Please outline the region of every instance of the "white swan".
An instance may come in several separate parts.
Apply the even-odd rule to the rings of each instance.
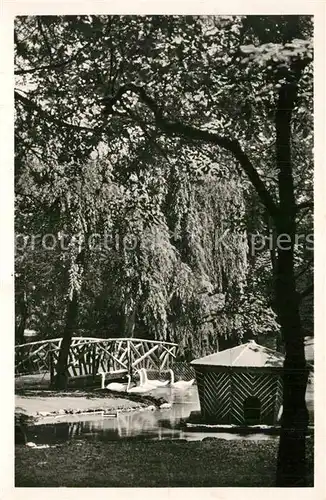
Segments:
[[[105,386],[105,378],[106,374],[105,372],[103,373],[102,371],[101,376],[101,381],[102,379],[101,385],[101,389],[107,389],[111,391],[118,392],[126,392],[127,388],[127,384],[119,383],[115,382],[109,383],[109,384]]]
[[[164,387],[168,385],[169,383],[169,381],[163,381],[156,379],[151,379],[149,380],[147,376],[147,372],[145,368],[143,368],[140,370],[143,374],[143,383],[148,385],[149,386],[153,386],[153,388],[160,387]]]
[[[147,386],[143,385],[143,376],[141,370],[140,372],[140,384],[141,385],[130,388],[131,377],[128,374],[128,385],[126,391],[127,393],[131,393],[142,394],[149,392],[152,390],[153,390],[153,386]]]
[[[195,379],[191,379],[190,381],[186,381],[180,380],[176,382],[175,383],[174,377],[174,373],[172,369],[169,370],[171,376],[171,380],[170,384],[172,388],[179,390],[186,390],[192,386],[194,382]]]

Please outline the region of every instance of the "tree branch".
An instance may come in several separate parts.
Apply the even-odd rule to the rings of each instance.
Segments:
[[[302,209],[309,208],[313,208],[314,206],[314,202],[312,201],[307,201],[297,204],[296,209],[298,211]]]
[[[182,123],[177,120],[173,121],[163,116],[162,111],[153,98],[148,95],[143,87],[133,84],[128,84],[121,87],[113,97],[107,97],[102,101],[105,106],[104,114],[112,114],[113,108],[122,98],[125,93],[130,92],[136,93],[147,107],[151,110],[154,115],[156,124],[163,132],[170,136],[174,135],[188,139],[208,142],[216,145],[232,153],[244,171],[255,188],[259,196],[261,201],[272,217],[276,217],[279,211],[278,206],[264,184],[257,171],[247,156],[242,149],[238,141],[230,139],[226,137]]]
[[[149,141],[149,143],[153,145],[162,156],[170,163],[170,160],[168,154],[156,141],[157,131],[156,131],[152,134],[148,131],[146,125],[142,119],[135,114],[130,110],[128,110],[124,105],[123,107],[125,110],[130,116],[134,122],[138,123],[139,126],[142,130],[144,134]]]
[[[81,131],[88,131],[92,132],[101,131],[101,128],[94,128],[72,124],[63,120],[58,119],[53,116],[44,110],[30,99],[15,91],[14,94],[16,99],[22,103],[27,109],[31,109],[37,112],[41,116],[43,116],[46,120],[71,129]]]
[[[36,68],[24,69],[17,70],[15,71],[15,75],[22,75],[34,73],[38,71],[47,70],[52,70],[60,68],[65,66],[71,63],[75,58],[77,54],[74,55],[74,56],[67,60],[56,63],[53,63],[48,65],[40,66]]]

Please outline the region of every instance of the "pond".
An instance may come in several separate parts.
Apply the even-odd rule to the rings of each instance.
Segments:
[[[197,387],[194,386],[184,394],[174,393],[169,389],[158,389],[156,393],[171,402],[173,406],[169,409],[150,411],[149,410],[126,412],[120,412],[117,416],[87,415],[69,416],[69,421],[64,417],[58,417],[55,423],[48,424],[42,423],[29,427],[27,433],[27,439],[38,444],[55,444],[71,440],[89,440],[112,441],[123,439],[136,439],[159,440],[170,439],[201,440],[206,437],[213,437],[232,440],[240,439],[253,440],[260,440],[277,439],[277,436],[267,435],[261,433],[242,435],[224,432],[192,432],[181,427],[180,422],[189,416],[192,411],[200,410]]]

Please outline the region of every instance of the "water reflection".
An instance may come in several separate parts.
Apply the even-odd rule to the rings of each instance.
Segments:
[[[244,439],[248,440],[267,439],[277,439],[277,436],[258,434],[239,435],[230,433],[196,432],[191,432],[181,429],[180,420],[188,417],[192,411],[198,411],[200,407],[197,389],[195,386],[185,393],[177,393],[165,388],[160,389],[155,392],[173,404],[171,409],[150,411],[146,410],[125,413],[121,412],[115,418],[101,415],[87,415],[71,417],[75,421],[64,422],[59,420],[54,424],[40,424],[29,428],[27,439],[38,444],[52,444],[75,439],[109,441],[124,439],[151,439],[155,440],[174,439],[201,440],[206,437],[215,437],[223,439]]]
[[[199,409],[199,402],[197,388],[193,387],[187,393],[181,394],[164,388],[156,390],[156,394],[163,397],[172,404],[171,409],[150,411],[146,409],[141,411],[121,412],[115,417],[109,417],[101,415],[90,415],[75,416],[76,421],[62,422],[58,421],[54,424],[41,424],[29,428],[29,439],[39,444],[47,443],[52,444],[73,439],[96,439],[107,441],[129,438],[150,439],[177,439],[184,438],[184,433],[179,427],[180,420],[188,417],[191,412]]]

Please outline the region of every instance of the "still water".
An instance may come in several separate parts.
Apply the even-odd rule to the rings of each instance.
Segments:
[[[169,389],[159,389],[155,392],[172,403],[171,409],[150,411],[148,410],[120,413],[116,416],[88,415],[69,417],[69,421],[60,421],[59,417],[55,423],[34,425],[28,429],[27,439],[38,444],[55,444],[73,440],[89,440],[112,441],[123,439],[136,439],[159,440],[170,439],[201,440],[206,437],[214,437],[224,439],[245,439],[249,440],[266,439],[277,439],[277,436],[270,436],[262,434],[237,435],[232,433],[192,432],[181,428],[180,421],[188,417],[192,411],[200,410],[197,386],[193,387],[185,393],[174,393]]]

